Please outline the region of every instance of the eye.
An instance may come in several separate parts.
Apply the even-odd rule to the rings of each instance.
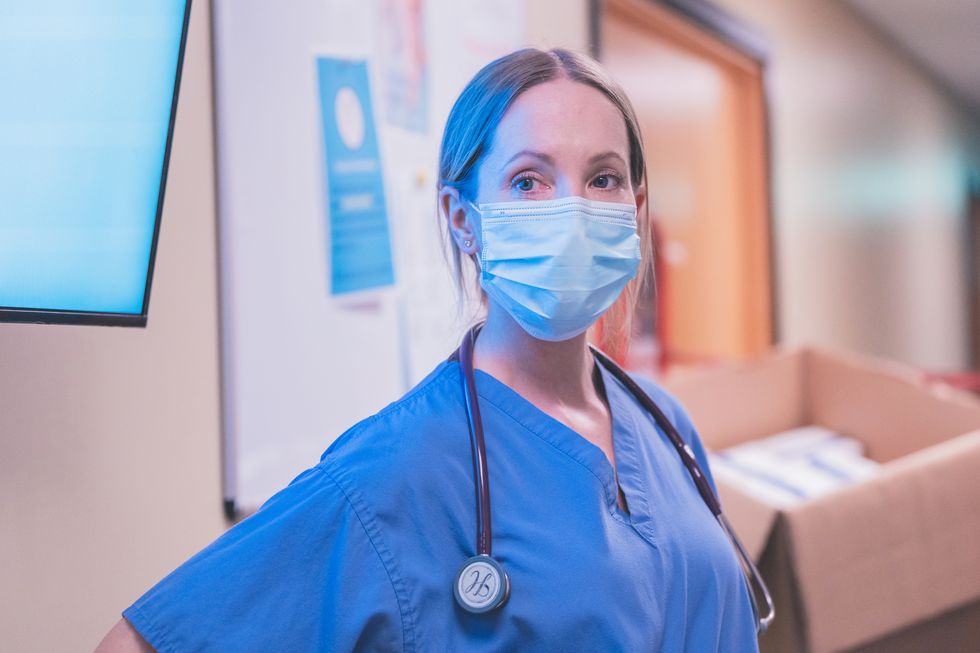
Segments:
[[[520,193],[530,193],[541,189],[544,183],[533,174],[528,172],[529,173],[523,173],[514,178],[511,183],[512,188]]]
[[[516,180],[515,184],[515,188],[522,191],[527,192],[531,191],[534,186],[534,182],[533,178],[529,177],[524,177]]]
[[[592,184],[597,188],[604,190],[614,189],[619,187],[622,183],[622,179],[618,174],[611,172],[603,172],[595,177]]]

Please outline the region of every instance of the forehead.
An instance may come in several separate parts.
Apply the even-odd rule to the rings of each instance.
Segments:
[[[496,129],[488,158],[509,157],[511,153],[524,149],[540,151],[556,156],[592,155],[599,150],[614,150],[627,160],[629,144],[624,117],[610,99],[597,89],[586,84],[566,79],[558,79],[534,86],[520,95],[507,110]]]

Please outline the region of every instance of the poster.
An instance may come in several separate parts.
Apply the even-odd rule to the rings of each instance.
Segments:
[[[421,133],[428,132],[428,93],[429,77],[424,29],[424,13],[423,0],[383,0],[381,4],[381,54],[380,58],[385,92],[386,119],[388,124]]]
[[[316,59],[324,150],[327,199],[328,269],[330,294],[336,296],[393,285],[394,275],[388,217],[383,184],[381,160],[366,61],[321,56]]]

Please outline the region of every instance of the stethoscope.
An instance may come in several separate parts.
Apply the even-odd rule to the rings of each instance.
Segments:
[[[462,371],[463,391],[470,435],[476,499],[476,554],[466,560],[457,572],[453,588],[455,599],[462,608],[473,613],[484,613],[503,606],[510,595],[511,587],[509,578],[500,563],[492,557],[492,547],[489,484],[484,435],[474,376],[473,355],[476,337],[483,324],[478,324],[467,332],[460,346],[450,357],[449,361],[458,360]],[[723,513],[707,479],[702,472],[690,447],[659,408],[631,377],[602,352],[589,345],[595,359],[629,390],[667,435],[691,476],[702,498],[732,543],[742,563],[742,570],[749,584],[749,591],[758,634],[765,632],[774,618],[774,605],[766,584]],[[768,606],[768,614],[760,619],[757,599],[751,588],[754,581],[760,589]]]

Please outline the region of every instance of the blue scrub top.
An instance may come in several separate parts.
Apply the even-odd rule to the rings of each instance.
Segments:
[[[475,377],[485,428],[492,512],[493,554],[510,576],[512,590],[508,603],[496,611],[473,615],[457,606],[452,589],[457,570],[475,551],[475,503],[470,445],[458,362],[443,362],[405,396],[349,429],[328,448],[318,465],[303,472],[263,506],[163,579],[122,613],[157,651],[584,651],[757,652],[755,625],[747,586],[733,548],[701,498],[669,440],[628,391],[600,365],[612,418],[618,477],[630,512],[619,509],[613,469],[603,451],[488,374],[476,369]],[[636,378],[690,445],[714,487],[703,448],[690,419],[678,401],[651,380]]]

